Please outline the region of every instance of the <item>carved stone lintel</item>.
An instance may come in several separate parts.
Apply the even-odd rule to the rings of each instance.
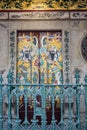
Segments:
[[[70,19],[87,19],[87,11],[82,12],[84,11],[74,11],[76,12],[71,12],[70,15]]]
[[[40,12],[36,11],[38,12],[9,12],[9,19],[68,19],[69,17],[69,12],[63,11],[38,11]]]
[[[14,12],[16,11],[12,12],[11,11],[9,12],[0,12],[0,19],[87,19],[87,11],[70,11],[72,12],[68,11],[54,11],[56,10],[52,11],[46,11],[42,10],[44,11],[32,11],[28,12],[30,11],[16,12],[18,11]]]

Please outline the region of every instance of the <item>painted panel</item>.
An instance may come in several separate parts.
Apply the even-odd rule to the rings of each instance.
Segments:
[[[18,48],[17,71],[17,75],[21,82],[39,83],[54,83],[59,84],[60,82],[60,78],[62,75],[62,44],[61,39],[62,41],[62,35],[61,31],[55,32],[30,32],[26,31],[28,32],[18,32]]]
[[[33,32],[24,33],[20,32],[19,34],[18,32],[18,58],[17,56],[18,60],[17,58],[18,62],[17,67],[18,68],[17,71],[18,79],[19,77],[20,81],[24,82],[28,82],[32,83],[34,82],[36,83],[38,79],[38,52],[39,54],[38,47],[38,34],[34,34]]]
[[[44,82],[47,83],[59,83],[59,79],[57,79],[61,76],[62,68],[62,53],[61,55],[62,49],[61,37],[61,33],[60,31],[58,32],[41,32],[40,35],[41,42],[40,51],[40,73],[41,75],[40,76],[42,80],[44,75]]]

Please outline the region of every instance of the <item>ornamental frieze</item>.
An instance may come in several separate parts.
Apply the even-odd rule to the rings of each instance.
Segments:
[[[0,10],[81,10],[79,9],[83,10],[87,10],[87,0],[0,0]]]
[[[41,11],[37,12],[39,11],[35,12],[9,12],[9,19],[69,19],[69,12],[64,12],[66,11],[62,12],[64,11],[47,11],[39,12]]]
[[[82,11],[75,11],[70,13],[70,18],[73,19],[87,19],[87,10],[86,12]]]
[[[10,11],[6,12],[0,12],[0,20],[15,19],[22,19],[20,20],[25,19],[25,20],[32,19],[72,19],[70,20],[75,19],[85,19],[83,20],[87,19],[87,11],[29,11],[31,12],[27,11],[20,11],[22,12],[16,11]]]

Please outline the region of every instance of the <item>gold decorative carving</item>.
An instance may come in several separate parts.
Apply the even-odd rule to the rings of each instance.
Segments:
[[[0,0],[0,9],[3,10],[3,9],[6,10],[81,10],[79,9],[83,10],[87,10],[87,0],[82,1],[84,0]]]

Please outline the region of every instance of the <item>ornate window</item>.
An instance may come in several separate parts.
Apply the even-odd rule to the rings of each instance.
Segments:
[[[87,62],[87,34],[83,39],[81,45],[81,52],[83,57]]]

